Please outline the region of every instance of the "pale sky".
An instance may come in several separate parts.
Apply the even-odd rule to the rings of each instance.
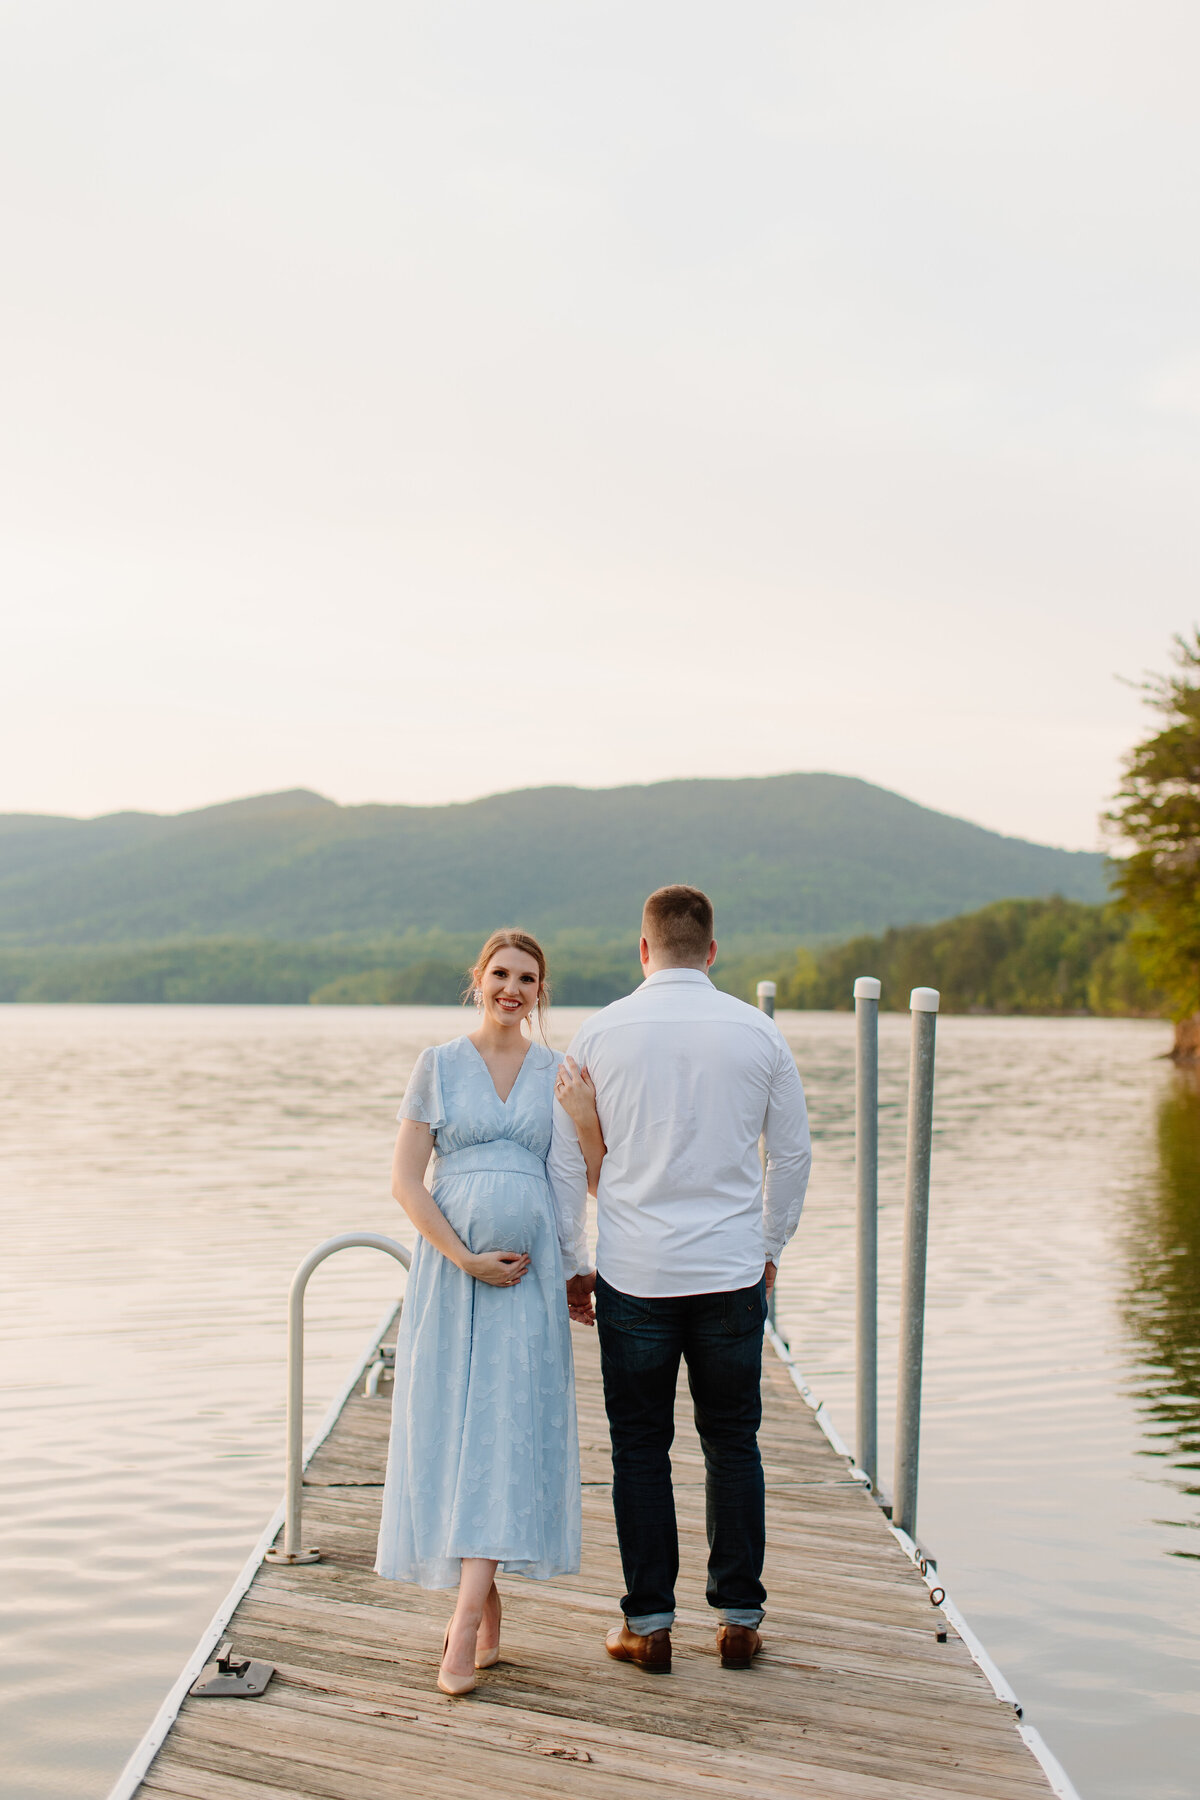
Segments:
[[[19,0],[0,8],[0,811],[176,810],[272,789],[309,785],[341,801],[438,802],[521,786],[825,770],[858,775],[1000,830],[1075,847],[1096,846],[1096,816],[1147,716],[1115,677],[1165,665],[1170,636],[1200,616],[1196,563],[1200,434],[1200,10],[1192,0],[742,0],[739,5],[647,0],[340,0]]]

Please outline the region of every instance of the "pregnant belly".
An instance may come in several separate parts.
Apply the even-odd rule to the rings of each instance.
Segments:
[[[533,1176],[509,1172],[474,1172],[465,1176],[444,1178],[434,1184],[433,1198],[448,1221],[470,1251],[508,1250],[532,1253],[552,1225],[551,1198],[546,1181]]]

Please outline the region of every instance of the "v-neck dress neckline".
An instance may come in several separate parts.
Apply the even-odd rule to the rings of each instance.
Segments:
[[[497,1101],[502,1108],[507,1109],[519,1083],[535,1045],[530,1041],[512,1084],[506,1097],[501,1098],[492,1073],[480,1051],[469,1036],[465,1036],[464,1040],[478,1058],[490,1082]]]

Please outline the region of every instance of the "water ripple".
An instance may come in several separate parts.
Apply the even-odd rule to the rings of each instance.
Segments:
[[[396,1102],[418,1048],[462,1029],[461,1014],[443,1009],[0,1008],[0,1064],[10,1102],[0,1126],[5,1261],[0,1271],[0,1407],[8,1452],[0,1476],[0,1711],[8,1800],[81,1800],[101,1794],[141,1732],[277,1500],[282,1481],[284,1315],[290,1271],[315,1241],[349,1226],[409,1235],[385,1188]],[[1200,1098],[1159,1056],[1165,1028],[1128,1022],[949,1019],[940,1022],[919,1526],[958,1600],[1090,1800],[1173,1800],[1196,1791],[1200,1548]],[[818,1146],[811,1200],[781,1278],[781,1315],[810,1378],[848,1437],[854,1425],[852,1020],[787,1014],[781,1020],[808,1084]],[[890,1470],[901,1226],[907,1020],[881,1020],[881,1420],[884,1475]],[[354,1251],[322,1267],[310,1288],[309,1401],[315,1419],[398,1280],[387,1259]]]

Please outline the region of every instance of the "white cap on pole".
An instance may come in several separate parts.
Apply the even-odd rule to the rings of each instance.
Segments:
[[[853,993],[855,999],[861,998],[865,999],[878,1000],[881,994],[881,982],[876,978],[862,976],[855,979]]]
[[[938,990],[927,987],[919,987],[912,989],[910,997],[910,1010],[914,1011],[936,1013],[939,1009],[940,995]]]
[[[759,998],[770,997],[775,997],[777,990],[777,985],[774,981],[766,980],[758,982],[756,991]]]

